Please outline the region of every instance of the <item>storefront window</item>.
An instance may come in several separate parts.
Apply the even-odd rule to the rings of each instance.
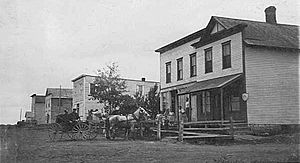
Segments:
[[[165,93],[162,93],[162,111],[165,112],[167,108],[167,92],[163,92]]]
[[[232,96],[231,99],[231,111],[240,111],[240,97],[236,97]]]
[[[205,94],[205,103],[206,107],[204,108],[206,108],[206,112],[210,112],[211,111],[210,107],[211,109],[211,103],[210,96],[210,92],[207,91]]]

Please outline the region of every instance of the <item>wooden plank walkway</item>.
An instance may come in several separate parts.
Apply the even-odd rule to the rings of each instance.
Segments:
[[[220,138],[229,139],[233,138],[229,135],[224,135],[208,134],[202,134],[204,135],[199,135],[187,136],[183,136],[183,139],[198,139],[213,138]],[[172,137],[164,137],[167,139],[178,139],[178,136],[174,136]]]
[[[209,138],[231,138],[231,135],[227,135],[215,134],[201,133],[189,132],[183,131],[183,133],[184,135],[188,135],[189,136],[183,136],[183,139],[192,139]],[[168,133],[173,133],[178,134],[179,132],[175,130],[161,130],[161,132]],[[178,136],[173,136],[169,137],[165,137],[165,138],[170,139],[178,139]],[[152,130],[156,132],[158,131],[156,130]]]

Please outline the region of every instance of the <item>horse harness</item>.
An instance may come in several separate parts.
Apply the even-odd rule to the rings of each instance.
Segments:
[[[135,121],[139,122],[139,120],[134,113],[133,115],[132,113],[133,120],[137,120]],[[129,124],[129,121],[133,121],[128,119],[128,114],[126,117],[126,123]]]

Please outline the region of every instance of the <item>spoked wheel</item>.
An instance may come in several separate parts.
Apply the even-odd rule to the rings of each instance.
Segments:
[[[57,139],[57,138],[61,138],[61,135],[59,136],[61,129],[61,125],[57,123],[53,123],[52,125],[51,123],[48,129],[48,134],[50,141],[53,141]]]
[[[89,138],[89,126],[87,124],[83,123],[79,123],[73,127],[71,134],[72,139],[79,140],[85,140]]]
[[[99,132],[99,126],[95,125],[89,125],[88,138],[86,139],[92,140],[96,138]]]

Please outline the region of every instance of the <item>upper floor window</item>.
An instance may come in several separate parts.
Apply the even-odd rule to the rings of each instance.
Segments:
[[[230,68],[231,68],[231,45],[230,41],[223,43],[222,46],[222,57],[223,65],[223,69]]]
[[[96,92],[95,85],[94,83],[90,83],[90,94],[92,94]]]
[[[194,53],[190,55],[190,76],[193,77],[197,75],[196,72],[197,68],[196,67],[196,53]]]
[[[137,85],[136,92],[137,93],[141,95],[143,95],[143,85]]]
[[[94,83],[90,83],[90,92],[88,93],[93,94],[94,94],[98,92],[99,90],[99,85]]]
[[[171,81],[171,62],[167,62],[169,63],[166,63],[166,83],[170,83]]]
[[[212,58],[212,48],[207,48],[209,49],[205,49],[205,73],[208,73],[213,71]]]
[[[181,58],[179,59],[177,59],[177,80],[182,80],[183,78],[183,59]]]

